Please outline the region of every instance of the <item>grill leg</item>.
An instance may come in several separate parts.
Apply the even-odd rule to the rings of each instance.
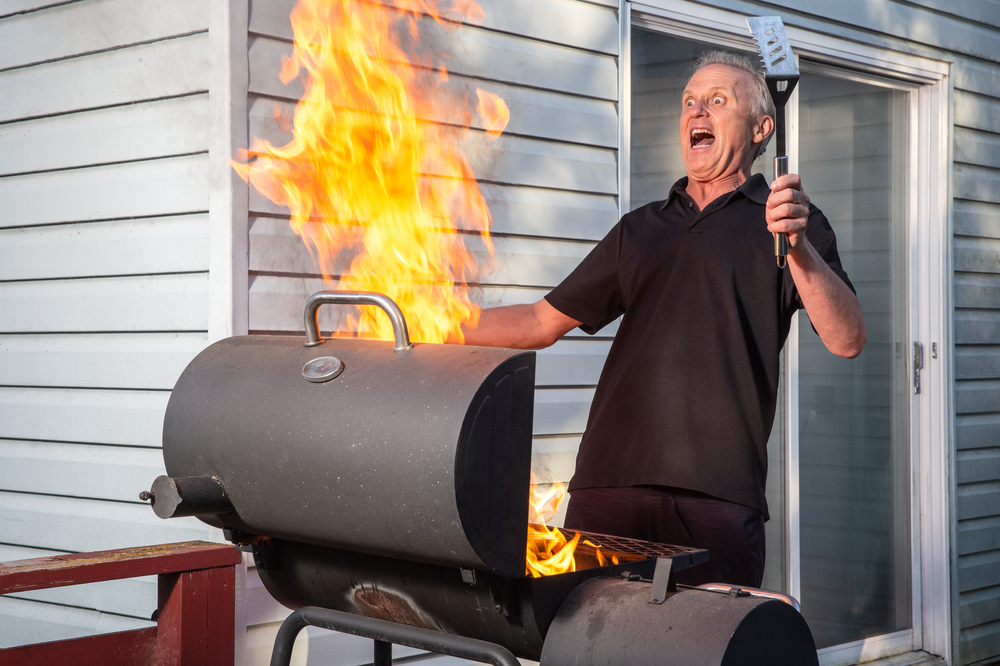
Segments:
[[[521,666],[514,655],[502,646],[489,642],[427,629],[419,628],[317,607],[306,607],[293,612],[282,624],[278,632],[272,653],[270,666],[289,666],[294,642],[299,631],[307,626],[313,626],[369,638],[375,640],[375,666],[388,666],[391,662],[391,649],[393,643],[497,666]]]
[[[391,666],[392,662],[392,643],[381,640],[374,640],[374,666]]]

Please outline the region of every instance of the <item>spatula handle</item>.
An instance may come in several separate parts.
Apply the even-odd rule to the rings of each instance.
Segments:
[[[779,268],[784,268],[786,261],[785,257],[789,254],[789,248],[788,237],[786,233],[780,232],[774,234],[774,244],[776,261]],[[788,174],[788,156],[774,157],[774,177],[775,179]]]

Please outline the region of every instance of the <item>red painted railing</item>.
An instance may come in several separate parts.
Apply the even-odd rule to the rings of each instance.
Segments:
[[[234,659],[235,587],[235,566],[241,562],[241,553],[232,546],[200,542],[181,543],[68,555],[0,563],[0,594],[152,575],[158,575],[158,596],[157,627],[0,649],[0,666],[39,666],[57,664],[72,664],[76,666],[232,666]]]

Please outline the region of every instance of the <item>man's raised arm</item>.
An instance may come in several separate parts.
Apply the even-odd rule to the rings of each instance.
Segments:
[[[547,347],[553,344],[570,330],[580,325],[580,322],[565,315],[553,307],[544,298],[531,305],[516,305],[485,309],[481,313],[478,326],[472,328],[462,325],[466,345],[506,347],[525,349],[537,349]]]
[[[797,290],[813,326],[829,351],[838,356],[853,358],[861,354],[867,339],[867,329],[860,304],[855,294],[831,269],[807,239],[804,231],[809,214],[809,198],[802,190],[801,180],[797,174],[789,174],[774,181],[767,205],[766,216],[769,232],[788,232],[790,248],[788,263]]]

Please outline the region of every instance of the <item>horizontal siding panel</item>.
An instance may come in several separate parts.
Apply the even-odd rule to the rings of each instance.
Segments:
[[[616,13],[609,8],[574,0],[483,0],[478,3],[486,13],[479,27],[514,34],[523,37],[616,55],[618,48],[618,23]],[[293,0],[256,0],[251,5],[249,32],[290,40],[294,37],[288,15],[297,2]]]
[[[66,0],[5,0],[0,8],[0,18],[8,16],[33,11],[45,7],[64,4]]]
[[[208,151],[208,94],[195,95],[46,117],[0,125],[0,175],[69,168]]]
[[[956,164],[953,169],[954,194],[956,198],[995,203],[1000,203],[1000,170],[991,169],[983,167],[965,166]]]
[[[1000,37],[995,30],[987,26],[973,24],[962,18],[924,10],[917,10],[912,4],[904,2],[890,2],[850,4],[832,0],[788,0],[782,4],[786,8],[822,17],[828,21],[835,21],[858,28],[879,32],[903,39],[988,59],[993,58],[1000,50]]]
[[[1000,275],[992,274],[963,274],[959,273],[954,275],[953,281],[954,307],[960,308],[990,309],[1000,302]]]
[[[614,196],[484,184],[481,188],[491,211],[494,232],[536,236],[560,237],[569,239],[600,240],[611,230],[618,220],[618,198]]]
[[[489,207],[493,220],[492,230],[496,233],[509,233],[521,235],[555,237],[586,240],[601,240],[617,222],[618,215],[617,200],[614,196],[500,185],[484,182],[480,186]],[[287,208],[277,206],[251,188],[250,195],[250,212],[276,215],[288,215]]]
[[[580,191],[595,194],[617,194],[617,154],[615,150],[565,144],[514,136],[502,136],[494,141],[482,133],[472,133],[467,153],[470,164],[477,178],[503,184],[536,186],[546,188]]]
[[[139,493],[149,488],[156,477],[165,473],[162,454],[158,449],[11,440],[0,440],[0,491],[49,494],[83,498],[136,502]]]
[[[963,628],[960,635],[959,646],[963,664],[986,664],[995,663],[994,659],[1000,652],[1000,622],[992,623],[971,628]]]
[[[0,648],[81,637],[86,636],[145,628],[155,626],[152,622],[82,609],[39,603],[15,597],[3,596],[0,600]]]
[[[957,380],[974,379],[1000,379],[1000,346],[975,346],[971,347],[961,346],[955,349],[954,357],[955,361],[955,376]]]
[[[533,434],[539,435],[581,434],[585,429],[590,407],[595,391],[589,388],[561,389],[548,389],[542,388],[535,391]]]
[[[207,214],[192,215],[5,229],[0,229],[0,281],[208,271],[209,227]]]
[[[957,90],[954,93],[954,124],[958,126],[990,132],[995,132],[1000,126],[1000,99],[965,92]]]
[[[28,386],[46,382],[60,387],[170,390],[187,364],[209,344],[206,333],[163,333],[85,334],[71,333],[67,334],[9,334],[0,336],[0,381],[10,386]]]
[[[958,200],[954,202],[953,207],[954,234],[991,238],[1000,238],[1000,205],[979,202]]]
[[[973,590],[1000,585],[1000,551],[991,551],[973,555],[960,557],[958,563],[958,586],[961,593]]]
[[[952,68],[954,79],[954,85],[957,90],[988,95],[995,95],[1000,88],[1000,70],[992,63],[984,63],[980,61],[961,57],[956,57],[956,66]],[[996,12],[997,5],[989,1],[988,5]],[[983,0],[974,0],[979,3]],[[947,2],[951,0],[943,0]]]
[[[515,136],[502,136],[495,140],[490,139],[482,132],[472,132],[465,144],[465,151],[472,171],[478,179],[509,185],[535,185],[539,187],[613,195],[617,193],[617,159],[615,150],[557,143]],[[274,215],[289,215],[288,207],[276,205],[255,189],[251,188],[250,211]]]
[[[475,238],[468,239],[466,245],[484,266],[492,268],[479,279],[488,284],[517,284],[550,287],[558,283],[576,267],[592,248],[592,244],[569,241],[498,237],[494,239],[494,255],[491,259],[481,242]],[[255,218],[250,231],[250,271],[259,271],[317,275],[318,271],[304,242],[292,230],[285,220],[273,218]],[[338,275],[349,271],[349,256],[334,269]],[[441,242],[454,242],[443,238]]]
[[[41,548],[87,552],[194,540],[221,541],[221,531],[192,518],[163,520],[157,517],[148,504],[135,504],[0,492],[0,530],[7,542]]]
[[[92,220],[169,215],[208,211],[208,156],[203,154],[54,172],[0,178],[0,198],[5,204],[0,215],[0,227],[16,227]]]
[[[95,278],[75,280],[0,283],[0,333],[54,332],[195,331],[207,330],[208,306],[208,277],[204,272],[177,275]]]
[[[532,41],[471,27],[463,27],[450,34],[432,22],[422,21],[424,43],[436,54],[451,54],[446,63],[449,74],[550,90],[613,101],[617,99],[618,77],[616,59],[612,56],[586,52],[562,46]],[[291,99],[300,99],[304,89],[301,77],[278,89],[274,88],[282,59],[292,51],[292,43],[265,37],[252,37],[249,45],[250,91]]]
[[[959,450],[966,450],[995,447],[1000,440],[1000,414],[986,414],[964,415],[957,414],[955,419],[956,429],[956,445]]]
[[[596,386],[611,347],[611,342],[607,340],[578,340],[564,339],[552,346],[538,351],[536,377],[536,385],[563,386],[575,385],[584,386]]]
[[[251,276],[249,299],[249,330],[264,332],[290,332],[304,334],[302,319],[305,304],[311,294],[331,288],[320,279],[312,278],[263,276]],[[533,303],[545,296],[549,290],[527,287],[488,287],[481,288],[482,300],[484,307]],[[330,331],[335,321],[333,308],[319,309],[320,331]],[[613,336],[617,331],[620,319],[601,329],[600,336],[605,337]],[[566,337],[589,337],[578,329],[573,329]]]
[[[955,405],[956,413],[961,414],[992,412],[1000,412],[1000,381],[988,380],[969,380],[956,383],[955,390]]]
[[[559,482],[568,483],[574,474],[576,458],[581,439],[579,435],[553,437],[537,436],[532,441],[532,471],[536,474],[539,484]]]
[[[955,271],[1000,274],[1000,239],[956,237],[953,241],[953,266]]]
[[[954,159],[956,163],[962,163],[984,167],[1000,168],[1000,135],[966,129],[960,127],[955,129],[954,136]],[[993,131],[1000,131],[1000,127],[996,127]]]
[[[178,38],[25,68],[0,72],[0,123],[15,120],[201,92],[208,89],[209,58],[207,33]]]
[[[955,310],[954,317],[955,344],[993,344],[1000,340],[1000,311],[991,311]]]
[[[612,148],[617,148],[618,134],[617,111],[613,102],[576,97],[549,91],[518,87],[495,83],[485,84],[481,81],[453,75],[445,87],[446,93],[473,100],[469,108],[473,108],[477,88],[483,88],[503,98],[511,113],[510,120],[504,131],[505,135],[517,135]],[[251,136],[263,138],[276,145],[282,145],[290,140],[291,133],[283,129],[275,117],[275,108],[286,118],[294,118],[295,105],[290,102],[275,101],[269,98],[253,97],[250,103],[249,118]],[[444,122],[450,119],[427,113],[421,120]],[[485,129],[477,113],[471,123],[472,128]],[[267,94],[278,96],[280,83],[276,81]]]
[[[965,484],[989,482],[1000,479],[1000,441],[997,441],[997,448],[984,450],[958,451],[956,457],[956,480],[959,485]],[[1000,502],[995,507],[994,513],[1000,516]]]
[[[979,590],[961,595],[959,601],[960,622],[963,627],[971,627],[1000,620],[1000,587]]]
[[[201,0],[176,0],[166,3],[156,0],[131,0],[127,8],[123,8],[119,0],[91,0],[66,4],[30,14],[12,17],[0,23],[0,43],[5,44],[0,54],[0,69],[18,67],[80,54],[97,52],[142,42],[149,42],[175,36],[208,30],[208,9]]]
[[[963,17],[968,20],[986,24],[996,27],[1000,27],[1000,7],[989,0],[907,0],[909,3],[929,8],[959,17]]]
[[[0,387],[0,438],[159,447],[161,443],[163,417],[169,397],[169,391],[130,391]],[[44,544],[12,541],[47,548]]]
[[[958,520],[965,520],[1000,515],[1000,481],[996,481],[995,478],[988,481],[979,483],[964,483],[960,477],[956,497],[956,512]]]
[[[958,523],[956,539],[958,554],[962,556],[991,551],[1000,551],[1000,516],[990,516],[985,518],[962,521]]]

